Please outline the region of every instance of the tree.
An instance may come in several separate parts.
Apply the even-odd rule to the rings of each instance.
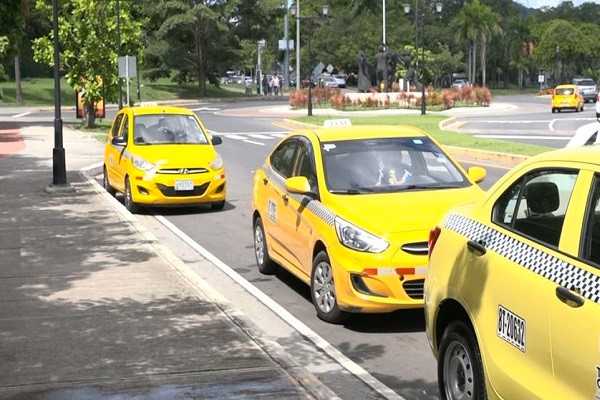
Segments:
[[[486,87],[486,61],[488,44],[494,36],[501,34],[502,30],[499,25],[500,19],[500,15],[492,11],[491,7],[486,5],[479,5],[477,8],[477,13],[479,16],[479,24],[477,29],[478,33],[477,35],[481,50],[480,54],[481,58],[482,86]],[[479,0],[474,0],[473,4],[479,3]]]
[[[74,90],[83,93],[85,118],[88,128],[95,125],[95,106],[98,100],[104,98],[105,102],[117,100],[118,77],[117,2],[105,0],[71,0],[67,2],[62,2],[59,18],[60,68],[64,71],[67,82]],[[120,1],[120,27],[121,51],[125,54],[136,54],[142,59],[141,23],[131,19],[130,2]],[[34,60],[54,67],[53,31],[35,40],[33,44]],[[51,6],[43,2],[38,2],[36,6],[50,18],[52,14]]]
[[[474,83],[476,74],[476,44],[478,32],[477,28],[478,22],[478,15],[472,4],[468,5],[465,5],[459,12],[453,21],[453,23],[455,30],[455,39],[459,42],[467,42],[468,66],[468,70],[467,75],[470,82]]]
[[[25,23],[29,16],[29,0],[5,0],[0,6],[0,13],[3,17],[0,23],[0,34],[4,33],[12,39],[12,45],[14,57],[14,64],[16,101],[23,102],[23,95],[21,85],[20,60],[20,54],[21,50],[20,45],[23,40],[25,29]]]

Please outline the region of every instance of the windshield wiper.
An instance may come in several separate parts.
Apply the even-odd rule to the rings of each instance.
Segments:
[[[373,193],[374,191],[373,189],[367,188],[353,188],[349,189],[335,189],[329,190],[330,193],[335,194],[352,194],[350,195],[360,194]]]

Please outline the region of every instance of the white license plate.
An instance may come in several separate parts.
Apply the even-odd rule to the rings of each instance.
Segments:
[[[509,310],[500,305],[498,306],[498,316],[497,335],[501,338],[525,353],[526,343],[526,325],[525,320],[520,317]]]
[[[189,191],[194,189],[194,187],[193,180],[176,180],[175,183],[175,190],[180,191]]]

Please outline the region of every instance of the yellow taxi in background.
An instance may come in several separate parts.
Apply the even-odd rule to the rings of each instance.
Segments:
[[[425,286],[426,333],[438,362],[438,380],[442,399],[600,399],[600,146],[593,145],[552,151],[531,158],[516,166],[490,188],[482,199],[474,204],[452,209],[430,233],[429,273]]]
[[[429,231],[450,206],[477,200],[484,192],[476,183],[484,179],[486,172],[482,167],[471,167],[468,173],[429,136],[421,130],[410,126],[379,126],[349,126],[298,130],[291,133],[279,143],[254,175],[252,205],[255,255],[259,271],[266,274],[274,273],[280,265],[310,285],[312,299],[318,317],[327,322],[342,323],[350,313],[380,313],[406,308],[423,308],[423,282],[427,274],[427,243]]]
[[[573,84],[564,84],[556,86],[556,87],[552,96],[551,105],[552,113],[566,109],[573,109],[575,112],[584,111],[584,100],[583,96],[580,92],[578,86]]]
[[[223,161],[213,146],[222,143],[221,137],[210,135],[199,118],[190,109],[168,106],[142,106],[138,107],[126,107],[120,110],[114,119],[105,144],[103,187],[114,196],[117,191],[124,193],[124,203],[127,209],[134,213],[139,211],[140,205],[149,206],[185,206],[207,204],[214,209],[223,209],[226,198],[226,180]]]

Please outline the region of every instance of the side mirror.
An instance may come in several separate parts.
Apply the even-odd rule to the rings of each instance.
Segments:
[[[479,183],[483,181],[486,177],[487,173],[486,169],[481,167],[473,166],[468,169],[468,173],[470,177],[475,183]]]
[[[311,192],[311,188],[309,182],[307,178],[303,176],[295,176],[285,180],[285,186],[286,190],[292,193],[301,194],[306,194]]]
[[[113,145],[124,146],[126,145],[126,141],[125,137],[121,136],[117,136],[112,138],[111,142]]]
[[[211,143],[214,145],[218,145],[222,143],[222,138],[219,136],[215,136],[217,135],[213,136],[212,135]]]

